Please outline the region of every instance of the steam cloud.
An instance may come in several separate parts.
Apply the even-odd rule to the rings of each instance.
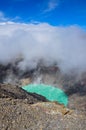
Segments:
[[[86,71],[86,33],[84,30],[77,26],[71,26],[65,27],[57,26],[59,27],[53,26],[52,26],[46,23],[42,23],[35,25],[36,24],[9,23],[1,23],[0,26],[0,63],[2,64],[6,64],[10,62],[14,62],[16,59],[17,58],[22,57],[23,59],[23,61],[19,62],[18,66],[23,70],[27,68],[30,69],[36,68],[40,60],[42,60],[45,65],[48,66],[53,65],[55,62],[62,72],[67,73],[72,70],[76,70],[76,72],[81,72],[79,73]]]

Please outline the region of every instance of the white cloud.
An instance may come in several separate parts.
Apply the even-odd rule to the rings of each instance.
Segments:
[[[0,21],[6,21],[6,19],[3,12],[1,10],[0,12]]]
[[[9,20],[11,22],[20,20],[22,19],[18,16],[13,17],[15,18],[9,18],[5,16],[4,12],[0,11],[0,23],[3,24],[2,22],[3,22],[7,23],[5,22],[9,23]]]
[[[46,23],[41,23],[36,25],[34,24],[28,24],[14,23],[10,22],[6,23],[5,22],[1,24],[0,25],[0,63],[6,64],[5,63],[16,61],[15,60],[15,59],[21,56],[25,59],[21,62],[20,62],[18,66],[20,66],[21,69],[25,69],[26,67],[30,68],[28,69],[35,68],[41,59],[43,60],[45,65],[51,65],[55,63],[56,62],[60,69],[64,72],[68,72],[73,69],[77,70],[75,71],[77,72],[81,72],[86,71],[86,32],[84,32],[81,28],[76,26],[62,27],[58,27],[52,26]]]
[[[58,0],[49,0],[47,4],[47,6],[44,10],[43,12],[45,12],[43,13],[49,12],[55,9],[56,9],[56,8],[58,5]]]

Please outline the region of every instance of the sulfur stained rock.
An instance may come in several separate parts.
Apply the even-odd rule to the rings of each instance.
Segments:
[[[20,80],[21,86],[23,86],[27,85],[31,83],[31,78],[25,78]]]
[[[41,103],[37,103],[32,105],[32,107],[35,107],[36,109],[39,108],[37,109],[41,108],[45,113],[53,115],[59,114],[64,115],[73,113],[71,112],[73,111],[69,109],[65,107],[65,106],[55,102],[45,102]]]

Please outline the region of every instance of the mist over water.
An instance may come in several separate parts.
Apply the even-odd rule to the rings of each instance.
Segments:
[[[55,65],[59,67],[62,73],[69,73],[67,74],[74,73],[80,75],[81,73],[86,72],[86,59],[85,61],[86,55],[86,32],[81,28],[77,26],[70,26],[66,27],[60,26],[53,26],[46,23],[36,24],[38,25],[32,24],[12,23],[4,23],[0,24],[0,64],[6,65],[6,64],[10,63],[15,64],[13,63],[17,60],[22,59],[17,65],[19,69],[25,71],[26,69],[31,70],[37,67],[40,63],[44,65],[45,66],[51,66]]]

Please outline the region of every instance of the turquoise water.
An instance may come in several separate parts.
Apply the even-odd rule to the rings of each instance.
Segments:
[[[64,93],[65,92],[60,89],[49,85],[41,84],[30,84],[26,86],[24,86],[21,88],[28,92],[35,93],[41,95],[45,97],[50,101],[56,101],[60,103],[60,104],[64,104],[66,107],[68,103],[68,96]]]

